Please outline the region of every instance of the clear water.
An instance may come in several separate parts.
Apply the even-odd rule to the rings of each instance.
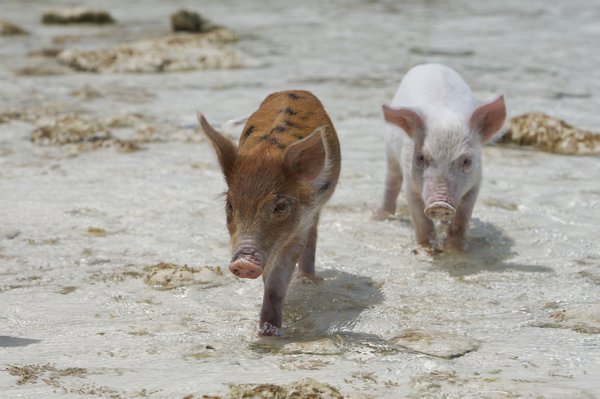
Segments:
[[[459,70],[482,101],[504,92],[511,116],[540,110],[581,127],[598,130],[600,99],[599,7],[588,1],[473,2],[465,1],[308,1],[294,6],[285,2],[206,1],[200,5],[185,1],[101,2],[120,23],[113,27],[48,27],[37,22],[46,5],[36,1],[4,0],[1,17],[25,26],[32,34],[24,38],[0,37],[0,109],[29,109],[49,104],[100,117],[128,111],[153,116],[157,123],[183,127],[194,124],[197,108],[215,123],[250,114],[271,91],[290,88],[310,89],[323,101],[338,131],[343,149],[343,171],[338,190],[323,213],[316,265],[326,281],[318,286],[293,283],[285,304],[284,339],[261,339],[255,336],[263,282],[236,279],[233,275],[215,276],[215,284],[186,284],[171,290],[157,290],[144,283],[147,267],[161,262],[226,268],[229,255],[222,200],[217,195],[226,188],[208,142],[147,144],[143,151],[125,154],[109,149],[73,155],[57,148],[35,146],[28,141],[33,125],[19,120],[0,125],[0,398],[69,397],[174,397],[227,393],[229,383],[288,383],[308,376],[337,387],[347,397],[412,398],[600,397],[599,283],[600,165],[594,157],[570,157],[496,146],[484,150],[484,182],[469,233],[469,252],[463,256],[431,255],[416,246],[404,199],[395,220],[371,222],[371,213],[379,204],[384,173],[381,104],[390,100],[404,71],[419,62],[442,62]],[[167,74],[15,76],[14,69],[51,62],[25,54],[46,47],[93,48],[168,32],[168,14],[185,5],[240,33],[239,47],[262,65],[244,69]],[[39,377],[19,385],[9,366],[28,366]],[[88,84],[103,95],[87,100],[71,93]],[[63,44],[52,43],[53,36],[77,35]],[[104,229],[105,237],[88,233],[89,227]],[[586,314],[570,319],[573,309],[588,309]],[[566,320],[555,315],[565,309]]]

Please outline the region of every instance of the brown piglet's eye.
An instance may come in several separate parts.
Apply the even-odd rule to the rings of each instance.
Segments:
[[[275,205],[274,210],[273,212],[276,214],[281,214],[285,213],[288,209],[289,206],[287,202],[280,202]]]

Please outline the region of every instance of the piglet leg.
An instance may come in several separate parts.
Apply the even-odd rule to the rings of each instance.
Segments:
[[[317,230],[319,217],[318,213],[308,233],[305,246],[299,258],[298,265],[299,270],[297,276],[299,278],[306,279],[310,282],[315,283],[320,283],[323,279],[315,274],[315,257],[317,238],[318,234]]]
[[[280,258],[278,263],[274,264],[272,269],[264,281],[264,292],[259,325],[259,335],[266,336],[276,336],[281,335],[280,329],[282,324],[282,311],[283,301],[293,273],[298,257],[300,250],[295,243],[293,247],[283,250],[284,255]]]
[[[387,168],[385,182],[385,187],[382,206],[374,215],[374,220],[384,220],[387,216],[395,214],[398,196],[401,190],[403,178],[400,164],[388,148],[387,153]]]
[[[446,250],[460,252],[464,250],[464,243],[466,234],[473,209],[478,193],[480,187],[476,186],[471,190],[462,198],[461,203],[454,218],[449,226],[446,239],[444,243],[444,249]]]
[[[435,229],[432,221],[424,213],[425,206],[420,194],[412,191],[408,191],[407,200],[415,230],[417,243],[423,246],[431,246],[431,241],[435,239]]]

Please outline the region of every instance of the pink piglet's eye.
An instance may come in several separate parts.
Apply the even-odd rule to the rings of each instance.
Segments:
[[[468,167],[471,166],[472,161],[470,157],[465,157],[462,162],[462,166],[464,167]]]

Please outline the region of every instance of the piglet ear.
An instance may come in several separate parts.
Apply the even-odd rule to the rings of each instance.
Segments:
[[[500,130],[504,123],[506,116],[506,109],[504,99],[502,95],[491,102],[480,106],[472,113],[470,120],[470,128],[478,132],[481,138],[481,143],[484,144],[490,141]]]
[[[383,112],[385,121],[398,126],[408,135],[414,140],[419,132],[422,132],[424,128],[424,121],[418,111],[418,110],[406,107],[396,108],[392,108],[387,105],[383,105]]]
[[[286,151],[284,157],[284,163],[289,170],[301,179],[312,182],[319,176],[325,164],[326,156],[326,150],[322,138],[322,134],[326,126],[315,129],[311,134],[289,146]]]
[[[221,168],[227,184],[231,183],[230,182],[232,169],[237,155],[237,150],[235,145],[228,139],[214,129],[199,111],[197,115],[198,120],[206,137],[210,140],[217,154]]]

